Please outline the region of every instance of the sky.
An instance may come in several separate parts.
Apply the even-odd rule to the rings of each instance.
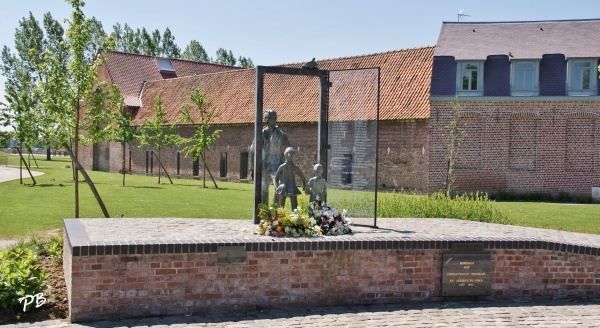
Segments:
[[[157,29],[162,32],[168,27],[175,37],[175,41],[183,51],[192,39],[199,41],[213,58],[218,47],[231,50],[235,56],[250,57],[255,65],[274,65],[309,61],[314,57],[318,60],[370,54],[419,47],[435,45],[443,21],[457,22],[459,9],[464,11],[463,22],[529,21],[600,18],[600,0],[512,0],[496,1],[474,0],[419,0],[415,1],[393,0],[174,0],[167,1],[147,0],[88,0],[83,10],[87,17],[94,17],[102,22],[105,31],[109,34],[114,23],[127,24],[134,29],[144,27],[150,31]],[[0,46],[7,46],[14,51],[14,33],[19,21],[31,11],[40,23],[46,11],[62,23],[71,13],[71,6],[63,0],[2,0],[2,18],[0,22]],[[0,76],[0,102],[4,102],[4,78]]]

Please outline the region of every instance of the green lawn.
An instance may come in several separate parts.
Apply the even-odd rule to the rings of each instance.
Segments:
[[[207,181],[208,188],[202,188],[202,180],[174,179],[174,185],[169,184],[167,179],[162,179],[159,186],[156,177],[126,175],[126,187],[121,185],[121,174],[88,171],[105,203],[111,217],[165,217],[251,219],[253,202],[253,184],[218,182],[219,189],[212,188],[212,182]],[[18,180],[0,183],[0,238],[11,238],[31,235],[48,230],[62,227],[62,219],[74,217],[74,191],[69,160],[65,157],[53,158],[52,162],[41,158],[37,158],[38,168],[32,160],[33,170],[46,173],[35,178],[38,184],[33,186],[30,178],[24,179],[24,184],[20,185]],[[519,225],[600,234],[600,205],[575,205],[535,203],[498,203],[499,207],[507,212]],[[102,212],[93,197],[86,183],[80,183],[81,204],[80,217],[103,217]],[[8,166],[18,167],[18,161],[16,156],[8,155]],[[332,198],[338,195],[338,191],[331,191]],[[28,176],[24,170],[24,177]]]

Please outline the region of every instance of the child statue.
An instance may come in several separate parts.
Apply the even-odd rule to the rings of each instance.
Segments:
[[[326,179],[322,178],[323,168],[321,164],[315,164],[313,168],[313,176],[308,182],[306,188],[306,193],[310,195],[309,202],[313,202],[319,199],[325,203],[326,201],[326,195],[327,183]]]
[[[301,171],[293,162],[293,157],[296,152],[296,149],[292,147],[288,147],[284,152],[285,162],[279,166],[274,179],[276,186],[275,194],[278,199],[278,207],[284,207],[285,205],[286,196],[290,198],[292,210],[297,208],[297,195],[301,194],[301,193],[296,184],[296,175],[300,177],[302,181],[302,187],[306,188],[306,179]]]

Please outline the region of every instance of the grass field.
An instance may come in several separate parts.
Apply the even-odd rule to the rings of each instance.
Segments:
[[[89,175],[94,182],[112,218],[125,217],[173,217],[198,218],[251,219],[253,202],[253,184],[218,182],[219,189],[213,189],[212,182],[207,181],[208,188],[202,188],[202,181],[183,179],[173,179],[174,185],[169,184],[167,179],[162,179],[159,186],[156,177],[126,175],[126,186],[120,185],[123,177],[119,174],[89,171]],[[16,180],[0,183],[0,238],[12,238],[32,235],[48,230],[62,227],[63,219],[74,217],[74,192],[70,162],[66,157],[55,157],[50,161],[37,157],[38,167],[31,161],[34,170],[45,174],[36,178],[37,185],[33,185],[25,170],[23,186]],[[507,203],[496,203],[503,210],[519,225],[600,234],[600,205],[596,204],[585,205],[534,203]],[[101,210],[92,195],[86,183],[80,183],[80,217],[87,218],[103,217]],[[18,168],[18,157],[8,154],[7,161],[9,166]],[[335,197],[341,197],[342,193],[331,190],[329,199],[335,202]]]

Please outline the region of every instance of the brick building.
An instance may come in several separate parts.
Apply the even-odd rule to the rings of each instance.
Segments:
[[[330,71],[329,109],[329,132],[331,148],[329,152],[329,182],[340,188],[374,188],[374,180],[353,179],[348,172],[373,171],[373,167],[359,166],[368,158],[372,159],[375,151],[374,135],[377,84],[379,80],[379,188],[406,188],[427,191],[429,92],[433,46],[377,54],[318,61],[319,68]],[[230,181],[244,181],[248,180],[249,147],[254,137],[256,69],[236,69],[226,66],[197,63],[193,71],[191,62],[120,53],[110,53],[105,70],[100,75],[103,79],[119,84],[126,97],[126,106],[135,113],[134,124],[144,124],[144,119],[153,117],[154,98],[160,94],[163,101],[162,108],[168,112],[167,119],[176,126],[179,134],[190,137],[194,131],[180,122],[179,111],[185,103],[189,103],[189,93],[194,88],[202,89],[218,108],[219,117],[213,127],[222,130],[216,145],[206,156],[210,170],[215,177]],[[317,128],[319,104],[319,80],[310,77],[267,75],[265,81],[264,108],[277,110],[279,127],[287,134],[292,145],[301,148],[294,159],[307,177],[311,177],[311,169],[317,158]],[[121,145],[111,143],[85,148],[80,155],[85,166],[98,170],[116,172],[121,168]],[[185,158],[179,147],[161,148],[161,161],[171,176],[186,178],[203,176],[204,170],[197,158]],[[140,148],[136,141],[127,148],[127,170],[137,174],[157,174],[158,166],[151,153],[154,149],[147,147]],[[356,131],[360,131],[367,142],[365,147],[343,147],[347,143],[357,142]],[[171,71],[160,68],[171,62]],[[182,64],[188,65],[185,72],[179,71]],[[374,75],[374,68],[379,68],[379,76]],[[290,64],[289,67],[299,67],[303,64]]]
[[[600,104],[598,76],[598,59],[600,55],[600,39],[597,32],[600,28],[600,20],[479,23],[443,23],[433,57],[430,103],[431,107],[430,130],[429,179],[428,191],[443,189],[447,171],[448,141],[448,126],[453,118],[464,131],[459,149],[459,157],[453,172],[457,191],[486,191],[537,192],[590,194],[593,187],[600,187],[600,142],[597,137]]]
[[[464,132],[459,148],[459,157],[453,172],[455,191],[563,192],[589,194],[592,187],[600,187],[600,142],[597,137],[600,102],[597,66],[600,55],[599,20],[563,21],[479,23],[443,23],[437,46],[411,49],[369,55],[318,61],[319,69],[330,70],[329,124],[328,179],[335,188],[373,187],[373,179],[355,179],[347,172],[374,171],[371,164],[359,165],[374,157],[373,80],[371,68],[379,68],[379,189],[405,188],[431,192],[443,189],[447,171],[448,141],[448,125],[454,118]],[[144,119],[153,117],[152,107],[156,96],[161,95],[169,119],[182,135],[192,135],[192,129],[181,124],[178,113],[193,88],[203,89],[217,107],[220,116],[214,127],[223,130],[216,146],[207,155],[209,168],[215,176],[228,181],[246,181],[249,176],[249,147],[254,135],[255,92],[256,70],[122,53],[110,53],[108,61],[99,78],[118,84],[125,96],[125,104],[135,115],[134,124],[144,124]],[[278,110],[280,126],[295,147],[301,148],[295,160],[308,176],[317,155],[317,128],[319,101],[319,81],[313,78],[270,75],[265,78],[264,108]],[[113,144],[100,144],[83,149],[80,155],[85,166],[99,170],[117,172],[121,167],[121,146]],[[170,175],[184,178],[202,177],[204,169],[197,159],[185,158],[178,148],[162,148],[161,157]],[[135,142],[127,147],[127,171],[138,174],[157,174],[158,165],[152,158],[152,148],[140,148]],[[366,146],[356,147],[356,141],[366,142]],[[362,138],[355,135],[356,130],[364,134]],[[285,66],[300,67],[301,63]]]

